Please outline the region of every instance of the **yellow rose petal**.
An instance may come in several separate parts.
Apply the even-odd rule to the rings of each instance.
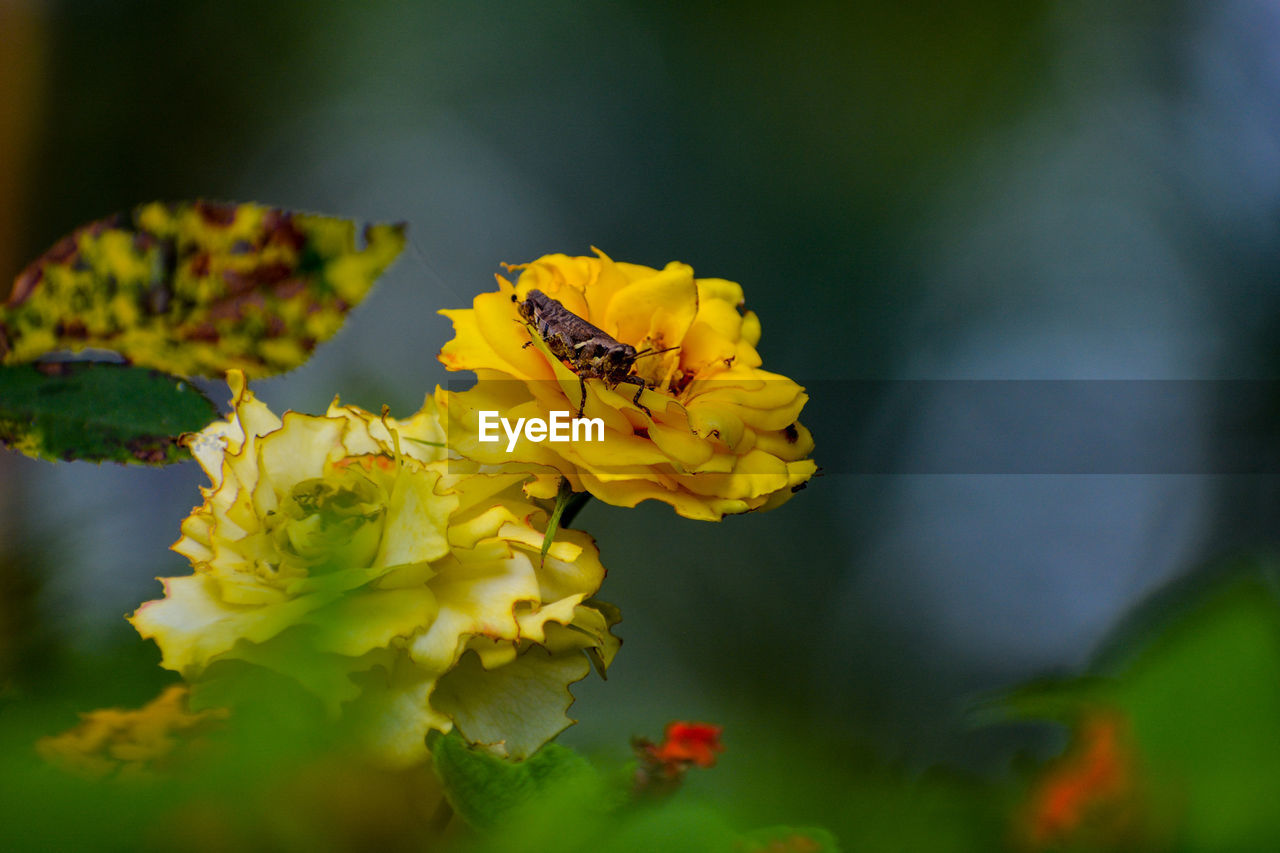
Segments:
[[[540,483],[529,465],[488,470],[441,447],[447,435],[444,419],[469,410],[438,389],[418,413],[403,422],[335,402],[322,417],[289,412],[279,419],[247,390],[242,377],[232,373],[233,413],[189,440],[214,485],[202,490],[204,501],[183,524],[176,550],[193,560],[193,575],[165,579],[165,598],[142,605],[130,620],[141,634],[158,642],[164,667],[179,671],[199,694],[235,705],[254,702],[263,678],[279,678],[312,694],[378,760],[395,765],[426,762],[425,733],[454,727],[455,717],[433,699],[438,683],[456,667],[468,648],[483,650],[485,666],[497,673],[510,664],[525,673],[537,658],[526,653],[541,640],[551,641],[547,626],[584,618],[577,609],[597,591],[604,576],[594,545],[584,534],[560,530],[542,560],[548,509],[525,495],[523,485]],[[513,734],[525,744],[545,742],[565,725],[561,695],[580,673],[585,648],[604,661],[616,646],[616,638],[584,635],[569,642],[557,635],[553,652],[577,655],[571,667],[557,656],[531,682],[523,676],[503,681],[529,713]]]

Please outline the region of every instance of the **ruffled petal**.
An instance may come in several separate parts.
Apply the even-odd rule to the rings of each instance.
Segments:
[[[481,657],[485,685],[506,684],[500,702],[526,706],[540,723],[519,725],[511,741],[530,750],[562,727],[568,683],[582,676],[582,648],[597,648],[602,661],[617,639],[578,631],[569,643],[556,632],[589,619],[581,609],[605,577],[594,543],[581,532],[559,531],[542,560],[548,512],[521,489],[540,482],[526,465],[491,469],[451,455],[444,442],[449,398],[437,389],[416,415],[402,422],[335,402],[323,417],[290,412],[278,419],[245,388],[241,376],[231,374],[234,409],[228,418],[188,440],[215,484],[203,490],[205,500],[184,523],[176,550],[193,560],[193,575],[164,579],[165,597],[142,605],[129,621],[160,646],[163,666],[181,672],[202,700],[235,706],[260,695],[264,677],[310,692],[333,718],[344,717],[357,741],[386,764],[426,762],[426,731],[446,731],[456,723],[451,711],[435,704],[434,693],[469,648]],[[484,709],[468,706],[467,719],[495,720]],[[570,667],[558,656],[567,649],[577,656]]]

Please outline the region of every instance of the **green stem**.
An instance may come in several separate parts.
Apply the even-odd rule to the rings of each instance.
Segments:
[[[545,564],[545,557],[558,530],[563,527],[567,528],[590,497],[588,492],[574,493],[567,478],[563,476],[560,481],[556,501],[545,532],[540,555],[540,565]]]
[[[569,528],[578,514],[586,506],[592,495],[588,492],[574,492],[569,499],[560,517],[560,527],[565,528]]]

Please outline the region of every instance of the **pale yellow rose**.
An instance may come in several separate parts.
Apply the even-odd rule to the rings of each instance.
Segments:
[[[246,389],[242,375],[230,373],[234,412],[186,441],[212,481],[203,503],[185,521],[175,550],[192,560],[193,575],[164,579],[165,598],[141,606],[130,620],[144,637],[155,639],[163,654],[162,664],[192,682],[196,697],[215,663],[220,686],[265,670],[291,679],[319,698],[333,716],[349,721],[368,748],[388,764],[407,765],[426,759],[425,734],[456,726],[469,738],[511,755],[524,756],[568,725],[569,684],[588,674],[588,654],[603,667],[617,650],[605,608],[590,600],[605,576],[593,541],[581,531],[561,530],[540,561],[547,512],[521,494],[522,474],[481,469],[476,463],[448,459],[442,428],[432,400],[414,417],[400,421],[334,403],[324,417],[288,412],[280,419]]]
[[[761,327],[755,313],[741,310],[744,295],[739,284],[720,279],[695,279],[691,267],[674,261],[661,270],[613,261],[599,252],[595,258],[552,255],[510,269],[521,271],[515,285],[498,276],[499,291],[477,295],[470,309],[441,311],[453,321],[455,337],[443,347],[439,357],[449,370],[474,370],[480,381],[470,390],[438,396],[439,407],[447,411],[450,445],[462,455],[487,464],[520,463],[543,466],[567,477],[576,491],[586,491],[612,505],[633,506],[646,499],[665,501],[686,518],[708,519],[781,505],[814,474],[811,435],[797,420],[807,399],[804,389],[786,377],[763,370],[757,348]],[[636,404],[637,385],[621,384],[611,390],[601,378],[583,378],[551,352],[534,328],[522,321],[516,306],[535,288],[622,343],[656,354],[637,357],[633,370],[648,386]],[[556,443],[520,437],[510,449],[505,434],[496,442],[480,440],[480,412],[500,411],[513,425],[518,417],[549,419],[551,411],[579,412],[603,420],[603,439]],[[542,478],[529,492],[544,497],[553,493],[555,478]]]

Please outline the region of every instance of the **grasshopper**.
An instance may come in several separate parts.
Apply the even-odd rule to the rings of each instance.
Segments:
[[[582,416],[586,400],[585,378],[601,378],[610,390],[621,384],[629,384],[638,386],[633,402],[651,418],[653,413],[640,402],[640,396],[648,386],[642,378],[630,373],[637,358],[669,351],[675,347],[655,351],[647,350],[638,351],[631,345],[620,342],[602,330],[568,310],[558,301],[534,288],[522,302],[511,296],[521,317],[535,329],[553,354],[570,365],[579,377],[582,395],[578,415]],[[523,346],[530,346],[534,342],[530,341]]]

